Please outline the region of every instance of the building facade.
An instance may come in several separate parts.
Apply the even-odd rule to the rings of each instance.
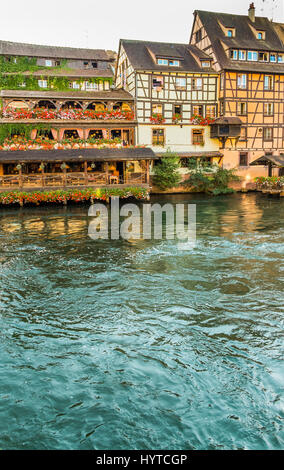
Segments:
[[[224,139],[220,135],[220,142],[224,156],[224,168],[237,168],[240,175],[250,178],[260,175],[267,175],[267,168],[263,166],[249,166],[252,162],[266,154],[278,156],[284,153],[284,68],[283,25],[274,23],[266,18],[255,16],[255,9],[252,3],[249,9],[248,16],[226,14],[195,10],[190,43],[207,53],[213,60],[212,66],[220,75],[218,95],[218,114],[223,118],[236,117],[242,121],[241,134],[235,138],[228,138]]]
[[[159,157],[169,151],[178,154],[181,160],[191,158],[203,158],[215,163],[220,163],[222,156],[220,152],[218,139],[211,139],[210,134],[210,123],[214,121],[217,116],[218,88],[218,74],[212,67],[212,58],[196,47],[183,44],[174,44],[143,41],[121,40],[119,48],[115,80],[116,87],[130,93],[135,99],[137,121],[136,144],[145,145],[153,150]]]
[[[115,90],[113,84],[115,54],[107,51],[30,45],[0,41],[0,188],[58,185],[123,184],[130,183],[147,184],[147,169],[149,173],[149,156],[154,157],[153,151],[134,148],[136,123],[134,97],[125,90]]]

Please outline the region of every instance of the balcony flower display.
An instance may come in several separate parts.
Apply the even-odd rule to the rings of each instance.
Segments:
[[[174,113],[172,120],[174,124],[178,124],[182,121],[182,117],[181,114],[177,113],[175,115]]]
[[[13,151],[20,150],[24,151],[29,150],[46,150],[61,149],[59,150],[72,149],[97,148],[97,149],[110,148],[117,148],[117,149],[125,147],[125,146],[120,138],[108,139],[100,139],[90,138],[86,140],[80,139],[68,138],[70,139],[64,139],[61,141],[57,141],[49,139],[43,137],[39,137],[33,140],[19,136],[12,139],[6,139],[2,146],[0,144],[0,150],[8,150]],[[145,146],[126,146],[133,148],[142,148]]]
[[[153,114],[150,118],[150,122],[153,124],[161,124],[165,123],[165,120],[162,114]]]
[[[211,124],[215,121],[215,119],[208,117],[205,118],[199,115],[195,115],[191,117],[189,121],[190,121],[190,124],[194,125],[198,125],[205,126]]]
[[[67,109],[55,110],[44,108],[35,108],[31,110],[23,109],[6,109],[0,114],[0,118],[4,119],[19,120],[39,119],[40,120],[134,120],[134,112],[112,111],[106,110],[102,112],[97,112],[93,110],[71,109]]]

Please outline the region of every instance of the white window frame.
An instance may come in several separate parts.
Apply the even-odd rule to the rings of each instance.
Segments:
[[[48,67],[52,67],[52,60],[48,59],[45,59],[45,66]]]
[[[246,51],[244,50],[239,50],[239,60],[246,60]]]
[[[247,54],[247,60],[250,61],[258,61],[258,52],[256,51],[248,51]]]
[[[180,89],[186,90],[186,78],[182,77],[176,77],[176,87]]]
[[[41,88],[48,88],[48,81],[46,80],[38,80],[38,86]]]
[[[246,89],[247,87],[247,75],[245,74],[238,74],[237,79],[237,88],[242,89]]]

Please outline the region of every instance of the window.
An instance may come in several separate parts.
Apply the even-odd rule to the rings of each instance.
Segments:
[[[259,52],[259,61],[268,62],[269,58],[269,54],[266,52]]]
[[[94,82],[90,82],[86,81],[85,83],[85,87],[86,91],[94,91],[92,90],[97,91],[98,89],[98,84]]]
[[[276,57],[277,57],[276,54],[270,54],[270,62],[275,62],[273,63],[277,62]]]
[[[186,90],[186,78],[176,78],[176,88],[180,90]]]
[[[179,67],[180,65],[180,61],[178,60],[169,60],[169,66]]]
[[[245,74],[238,74],[237,77],[237,87],[241,89],[246,89],[247,85],[247,75]]]
[[[193,129],[192,132],[192,144],[195,145],[204,145],[204,131],[201,129]]]
[[[265,75],[264,78],[264,90],[272,90],[273,88],[273,76],[267,75]]]
[[[182,114],[182,105],[177,105],[177,104],[173,106],[173,114],[176,115],[181,116]]]
[[[168,63],[168,60],[166,59],[158,59],[157,62],[158,65],[166,65],[167,67]]]
[[[48,84],[47,85],[47,80],[38,80],[38,86],[41,88],[47,88]]]
[[[200,42],[202,39],[202,31],[200,28],[195,34],[196,43]]]
[[[160,104],[153,104],[152,107],[152,114],[163,115],[163,106]]]
[[[258,61],[258,53],[255,51],[248,51],[247,54],[247,60],[250,61]]]
[[[238,50],[232,50],[231,49],[230,54],[231,59],[236,60],[238,59]]]
[[[158,145],[162,146],[165,144],[165,140],[164,129],[153,129],[152,132],[152,144],[154,145]]]
[[[193,105],[192,108],[192,116],[203,116],[203,105]]]
[[[211,67],[210,66],[210,62],[208,61],[203,61],[205,60],[201,61],[201,63],[202,67],[207,68]]]
[[[52,67],[52,60],[45,60],[45,66],[50,67]]]
[[[60,66],[61,64],[60,60],[56,60],[55,62],[55,66]]]
[[[227,29],[227,37],[233,37],[233,32],[230,28],[228,31]]]
[[[83,64],[85,69],[87,69],[89,65],[89,62],[88,61],[84,61]]]
[[[222,73],[220,79],[220,89],[223,90],[224,88],[225,77],[224,73]]]
[[[263,130],[263,140],[265,141],[269,141],[273,140],[273,128],[271,127],[264,127]]]
[[[97,68],[98,67],[98,63],[96,62],[92,62],[92,66],[93,68]]]
[[[155,90],[160,91],[163,89],[163,77],[160,77],[156,76],[158,77],[153,77],[153,82],[152,80],[153,88],[153,89],[157,89]]]
[[[284,55],[282,54],[278,54],[278,63],[282,63],[283,61],[283,59]]]
[[[193,78],[192,81],[192,89],[195,90],[202,90],[202,78]]]
[[[242,126],[241,129],[240,136],[239,140],[242,141],[246,141],[247,139],[247,128]]]
[[[75,82],[69,82],[69,87],[73,89],[80,89],[81,87],[80,88],[80,83],[78,83],[74,81]]]
[[[239,166],[248,166],[248,153],[246,152],[240,152],[239,161]]]
[[[213,119],[216,117],[216,106],[214,105],[207,105],[206,108],[206,117]]]
[[[257,39],[261,40],[263,39],[264,41],[265,37],[265,32],[263,31],[258,31],[257,34]]]
[[[264,115],[269,116],[273,116],[274,109],[273,108],[273,103],[264,103]]]
[[[243,116],[247,114],[247,103],[245,102],[238,102],[238,114]]]
[[[239,60],[246,60],[246,51],[242,50],[239,50]]]

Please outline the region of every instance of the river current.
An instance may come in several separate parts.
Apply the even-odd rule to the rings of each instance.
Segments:
[[[189,251],[179,250],[177,240],[93,240],[88,237],[88,206],[3,208],[0,215],[0,449],[283,449],[284,396],[284,376],[283,357],[284,199],[256,194],[236,194],[227,196],[183,195],[153,196],[151,202],[197,204],[197,246]]]

